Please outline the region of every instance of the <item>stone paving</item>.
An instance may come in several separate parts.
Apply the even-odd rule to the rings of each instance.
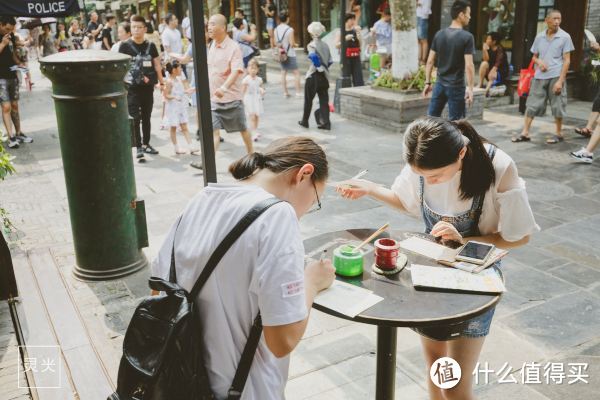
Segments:
[[[542,229],[526,247],[511,252],[503,263],[508,291],[499,304],[491,333],[487,339],[480,360],[497,372],[506,362],[518,383],[499,383],[501,376],[492,373],[488,383],[480,382],[476,389],[479,399],[595,399],[600,381],[600,204],[600,161],[590,165],[573,164],[567,152],[583,145],[586,141],[571,133],[573,125],[566,126],[567,141],[550,147],[542,139],[554,129],[548,117],[535,122],[532,143],[512,144],[510,135],[521,126],[522,118],[512,106],[485,112],[484,121],[476,122],[478,131],[510,154],[516,161],[520,174],[526,181],[533,210]],[[35,139],[34,143],[13,151],[18,174],[0,183],[0,203],[9,211],[16,230],[10,237],[13,252],[17,254],[33,249],[50,249],[89,332],[98,353],[114,381],[121,351],[122,337],[136,303],[149,292],[146,281],[150,271],[145,270],[124,279],[98,283],[85,283],[74,280],[71,273],[74,260],[65,187],[56,124],[49,83],[35,72],[35,91],[22,93],[23,129]],[[374,397],[376,332],[374,327],[337,319],[313,310],[308,329],[299,347],[293,354],[286,394],[287,399],[368,399]],[[332,118],[333,131],[304,130],[295,123],[301,115],[302,99],[281,97],[277,83],[279,76],[270,71],[259,149],[272,139],[297,134],[312,136],[326,148],[331,164],[331,178],[335,180],[347,177],[369,167],[369,179],[389,185],[401,169],[402,135],[345,120],[335,113]],[[144,251],[150,260],[154,257],[168,229],[190,198],[202,188],[202,174],[188,166],[194,155],[174,156],[166,131],[159,131],[160,105],[157,101],[154,114],[152,142],[162,153],[135,167],[138,196],[146,201],[150,247]],[[318,214],[306,216],[301,222],[303,236],[308,237],[324,232],[359,227],[376,227],[388,221],[395,229],[423,230],[420,222],[392,211],[373,200],[345,201],[329,189],[322,200],[323,208]],[[398,334],[396,398],[426,399],[426,374],[417,334],[401,328]],[[523,384],[522,367],[526,363],[588,363],[589,384]],[[228,163],[245,153],[239,134],[226,135],[217,159],[219,181],[232,181],[225,172]],[[573,102],[568,106],[573,118],[568,123],[580,123],[591,108],[590,103]],[[6,324],[8,313],[0,313],[0,324]],[[0,398],[7,398],[1,388]],[[86,153],[94,148],[81,148]]]

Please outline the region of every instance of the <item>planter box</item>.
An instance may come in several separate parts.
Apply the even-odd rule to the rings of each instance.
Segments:
[[[407,92],[400,92],[396,90],[384,88],[373,88],[368,86],[341,89],[341,115],[346,118],[391,130],[402,134],[409,123],[418,118],[427,114],[430,98],[423,98],[420,92],[415,91]],[[467,111],[467,119],[479,119],[483,118],[484,98],[484,89],[474,89],[474,104]],[[447,106],[442,115],[447,118]]]

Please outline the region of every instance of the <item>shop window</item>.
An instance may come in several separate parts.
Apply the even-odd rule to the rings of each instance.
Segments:
[[[486,33],[491,32],[499,32],[502,38],[501,45],[508,50],[512,49],[512,45],[515,17],[516,0],[479,0],[478,6],[479,14],[476,19],[477,23],[477,37],[476,42],[479,47],[485,39]]]
[[[546,29],[545,18],[549,11],[555,8],[555,0],[539,0],[538,16],[537,21],[537,33],[541,32]]]

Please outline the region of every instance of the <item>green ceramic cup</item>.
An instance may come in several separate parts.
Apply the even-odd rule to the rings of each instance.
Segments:
[[[363,274],[363,256],[364,254],[362,250],[354,251],[355,246],[349,245],[343,245],[336,248],[333,253],[333,263],[337,274],[342,276],[351,277],[357,276]]]

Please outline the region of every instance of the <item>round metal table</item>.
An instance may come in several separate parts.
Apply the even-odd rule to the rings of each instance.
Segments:
[[[497,295],[457,293],[453,292],[415,290],[411,282],[410,267],[411,263],[433,265],[434,260],[400,249],[408,258],[407,268],[395,275],[387,276],[374,273],[370,270],[374,260],[373,250],[366,253],[364,261],[364,274],[353,278],[337,276],[338,280],[372,290],[374,294],[381,296],[384,300],[353,318],[349,317],[317,304],[312,305],[315,309],[336,317],[377,326],[376,399],[394,399],[395,385],[397,327],[429,327],[439,325],[451,325],[463,322],[485,312],[496,305],[501,296]],[[307,255],[317,260],[325,249],[329,257],[333,253],[333,249],[342,244],[350,242],[361,242],[374,232],[374,229],[352,229],[326,233],[304,240],[304,244]],[[394,230],[390,233],[385,232],[372,240],[371,246],[376,239],[383,237],[391,237],[400,241],[412,236],[430,237],[421,233],[406,232]]]

